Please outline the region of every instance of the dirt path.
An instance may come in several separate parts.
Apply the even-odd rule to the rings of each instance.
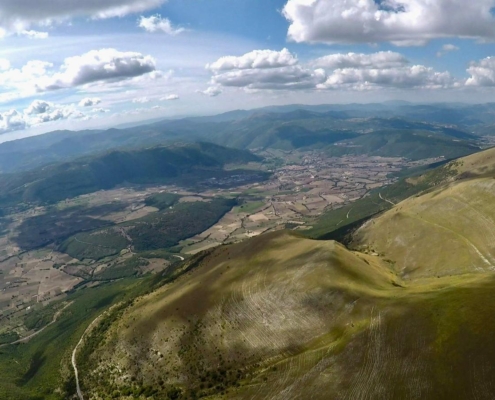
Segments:
[[[102,313],[92,321],[90,325],[87,327],[76,346],[75,347],[72,353],[71,361],[74,372],[76,383],[77,397],[78,395],[79,400],[84,400],[84,397],[80,387],[79,373],[77,367],[76,359],[77,351],[80,346],[83,342],[85,336],[88,332],[95,324],[98,320],[104,313]]]
[[[389,200],[383,197],[382,196],[380,192],[379,194],[379,198],[382,200],[387,202],[393,206],[397,205],[396,204]]]
[[[174,255],[172,256],[178,258],[182,261],[186,260],[185,259],[184,257],[178,255]]]
[[[13,342],[0,345],[0,348],[21,343],[25,343],[42,332],[47,328],[56,322],[63,311],[73,303],[74,302],[71,302],[66,305],[60,310],[55,313],[53,318],[51,322],[39,330],[28,336],[17,340]]]

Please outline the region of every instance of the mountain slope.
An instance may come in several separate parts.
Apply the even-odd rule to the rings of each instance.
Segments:
[[[476,270],[483,271],[490,271],[495,269],[495,196],[495,148],[451,163],[451,176],[449,182],[430,192],[418,197],[409,198],[400,203],[384,214],[366,223],[354,236],[353,246],[362,249],[367,248],[379,253],[394,261],[403,275],[419,277],[452,275]]]
[[[406,285],[394,274],[393,265],[376,257],[351,252],[335,242],[314,241],[280,231],[234,245],[220,247],[197,258],[188,268],[193,268],[175,282],[137,300],[124,313],[102,322],[102,327],[88,337],[91,347],[80,360],[84,366],[83,391],[91,398],[104,398],[113,395],[122,398],[140,393],[156,399],[182,399],[204,397],[219,399],[341,398],[346,399],[490,399],[493,389],[495,346],[490,336],[495,323],[490,316],[495,310],[495,302],[491,294],[495,288],[495,274],[478,273],[474,268],[463,276],[412,280]]]

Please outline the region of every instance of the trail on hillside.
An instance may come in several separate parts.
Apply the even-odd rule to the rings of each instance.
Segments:
[[[77,397],[78,395],[79,400],[84,400],[84,397],[80,387],[79,373],[78,372],[76,359],[77,351],[80,346],[83,342],[85,336],[98,320],[104,313],[102,313],[91,322],[91,323],[86,329],[82,335],[79,341],[75,347],[72,353],[71,361],[74,372],[76,383]]]

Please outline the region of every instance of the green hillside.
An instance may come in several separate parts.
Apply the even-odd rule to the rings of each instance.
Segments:
[[[257,156],[245,151],[227,148],[209,143],[187,144],[128,151],[115,151],[95,157],[82,159],[73,162],[55,165],[24,173],[0,176],[0,204],[17,204],[21,202],[53,203],[68,198],[105,189],[109,189],[123,183],[183,183],[190,186],[202,180],[229,175],[223,171],[224,164],[241,164],[260,160]]]
[[[467,268],[458,276],[411,279],[405,284],[392,263],[375,256],[351,252],[336,242],[314,241],[282,232],[263,236],[235,245],[218,248],[198,258],[196,268],[172,284],[139,299],[112,323],[88,336],[91,351],[82,354],[79,361],[83,366],[83,393],[92,398],[130,398],[139,394],[156,399],[214,398],[220,399],[285,398],[327,398],[443,399],[490,398],[495,370],[492,362],[495,350],[490,333],[495,326],[490,316],[495,310],[495,302],[491,294],[495,288],[494,274]]]

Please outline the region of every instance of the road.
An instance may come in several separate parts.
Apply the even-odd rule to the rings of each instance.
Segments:
[[[10,343],[5,343],[7,344],[0,345],[0,348],[11,345],[28,342],[29,340],[38,335],[42,332],[47,328],[56,322],[63,311],[73,303],[71,301],[55,314],[51,322],[39,330],[30,335]]]
[[[185,260],[185,258],[181,256],[175,255],[173,255],[173,256],[178,258],[183,261]]]
[[[382,197],[381,193],[379,193],[379,197],[380,199],[389,203],[393,206],[397,205],[396,204],[389,200],[383,197]]]
[[[74,372],[76,383],[77,397],[78,395],[79,400],[84,400],[84,397],[80,387],[79,374],[77,367],[76,359],[77,351],[80,346],[83,342],[85,336],[88,332],[98,320],[104,313],[102,313],[92,321],[90,325],[87,327],[73,351],[71,361]]]

